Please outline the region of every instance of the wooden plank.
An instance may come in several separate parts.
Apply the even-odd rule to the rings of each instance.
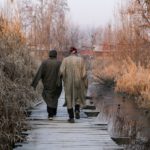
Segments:
[[[46,105],[43,103],[39,105],[33,110],[32,114],[28,119],[30,126],[31,124],[32,130],[26,132],[27,136],[27,141],[22,144],[21,143],[17,143],[18,147],[14,149],[17,150],[58,150],[111,150],[116,150],[123,149],[123,148],[118,146],[110,137],[107,130],[107,124],[102,122],[99,125],[95,117],[89,118],[82,112],[81,113],[81,119],[78,120],[73,124],[67,122],[68,117],[67,110],[66,108],[62,107],[64,100],[64,94],[62,94],[59,102],[58,111],[58,115],[51,121],[47,119]]]

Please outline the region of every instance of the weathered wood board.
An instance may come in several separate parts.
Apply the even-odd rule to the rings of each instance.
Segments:
[[[76,121],[74,124],[68,123],[67,120],[68,119],[67,108],[62,106],[64,102],[64,94],[63,92],[59,100],[58,112],[57,117],[56,117],[51,121],[47,119],[47,117],[46,106],[44,102],[40,105],[34,109],[31,115],[28,119],[29,122],[32,128],[30,131],[27,131],[28,135],[27,137],[27,141],[23,143],[16,143],[19,145],[23,145],[14,149],[16,150],[120,150],[124,148],[119,147],[110,137],[107,131],[107,125],[108,124],[100,122],[102,123],[99,125],[94,124],[95,120],[95,117],[88,118],[82,111],[81,114],[81,119]]]

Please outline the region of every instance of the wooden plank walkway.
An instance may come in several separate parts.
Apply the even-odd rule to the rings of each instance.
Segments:
[[[59,100],[58,112],[57,117],[56,117],[51,121],[47,119],[46,105],[43,103],[34,109],[31,116],[28,118],[32,128],[32,130],[26,132],[30,135],[27,136],[27,141],[23,143],[21,147],[18,147],[14,149],[17,150],[122,150],[122,148],[117,145],[114,141],[112,141],[107,131],[107,125],[101,122],[101,125],[96,125],[96,119],[92,117],[93,118],[87,118],[87,117],[81,110],[81,119],[79,120],[75,120],[77,121],[73,124],[67,122],[68,116],[66,107],[62,107],[62,106],[64,102],[64,94],[63,92]]]

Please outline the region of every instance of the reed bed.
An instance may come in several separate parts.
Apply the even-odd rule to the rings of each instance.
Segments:
[[[116,24],[112,27],[111,32],[108,36],[111,38],[108,41],[108,45],[113,43],[113,47],[109,50],[114,53],[111,53],[109,58],[103,60],[97,59],[95,65],[94,74],[99,81],[99,82],[108,83],[105,81],[114,82],[116,92],[125,94],[125,95],[134,97],[139,105],[139,107],[150,108],[150,33],[150,20],[149,22],[150,16],[150,5],[149,1],[145,0],[129,0],[126,5],[120,7],[117,15],[116,13]],[[103,62],[109,62],[104,64]],[[96,65],[97,62],[100,65]]]
[[[93,77],[94,81],[109,87],[114,85],[115,83],[116,77],[120,72],[119,73],[119,68],[117,67],[116,66],[113,62],[112,64],[112,59],[110,58],[97,58],[97,59],[93,61],[93,70],[92,68]]]
[[[26,109],[33,105],[38,99],[38,93],[34,92],[30,86],[36,66],[29,54],[29,50],[26,46],[26,40],[21,30],[19,22],[16,21],[10,22],[5,17],[1,16],[0,19],[0,149],[5,150],[11,150],[13,145],[17,141],[22,141],[23,139],[20,133],[27,129],[27,125],[25,121],[26,117]]]
[[[115,89],[115,92],[124,94],[128,96],[132,96],[136,101],[138,103],[139,107],[146,108],[150,109],[150,68],[145,68],[139,64],[137,65],[129,58],[120,63],[117,63],[110,58],[109,60],[103,59],[96,59],[94,63],[93,72],[93,78],[95,81],[105,85],[106,86],[111,86],[113,85]]]
[[[135,97],[136,98],[139,105],[139,107],[150,108],[150,70],[149,68],[145,68],[140,65],[141,64],[137,65],[130,59],[129,58],[127,63],[126,61],[124,64],[124,73],[121,77],[117,79],[116,86],[115,91],[116,89],[116,92],[126,93]]]

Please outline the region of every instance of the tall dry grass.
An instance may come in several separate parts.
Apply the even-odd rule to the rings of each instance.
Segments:
[[[131,96],[135,98],[137,103],[138,103],[139,107],[145,108],[149,108],[150,110],[150,68],[145,68],[139,64],[137,65],[129,56],[127,59],[119,63],[120,62],[113,61],[115,60],[111,58],[109,59],[95,59],[93,65],[95,66],[92,71],[93,73],[93,79],[97,82],[106,86],[114,86],[117,93],[123,93],[127,95],[127,96]]]
[[[118,20],[116,21],[119,22],[112,30],[110,35],[110,39],[114,39],[107,44],[113,44],[114,47],[113,52],[109,60],[109,63],[106,63],[104,66],[95,64],[96,68],[94,72],[96,79],[101,82],[106,81],[114,81],[115,85],[115,91],[121,93],[126,93],[127,95],[131,95],[135,97],[137,102],[140,107],[150,108],[150,35],[149,37],[150,29],[150,23],[149,19],[150,13],[149,9],[149,4],[147,1],[137,0],[129,0],[129,3],[125,7],[121,7]],[[107,60],[105,60],[95,60],[99,63]]]
[[[30,107],[34,102],[36,100],[37,94],[34,94],[33,90],[30,87],[31,80],[33,76],[35,68],[35,65],[29,55],[29,52],[27,48],[26,49],[25,38],[23,34],[22,34],[19,22],[15,21],[13,22],[9,22],[6,17],[1,16],[0,19],[0,149],[7,150],[12,149],[12,145],[17,141],[21,141],[23,137],[19,135],[21,131],[26,129],[25,116],[26,118],[26,108]]]
[[[133,96],[137,98],[137,103],[138,103],[140,107],[145,107],[150,108],[150,68],[146,68],[142,67],[139,63],[138,67],[131,59],[128,59],[128,61],[124,63],[124,74],[118,78],[116,84],[116,89],[115,87],[116,92],[126,93]]]
[[[110,58],[98,58],[94,60],[93,63],[93,67],[92,72],[94,81],[109,87],[115,84],[115,79],[117,74],[119,74],[119,69],[114,65],[116,64],[112,63],[112,59]]]

